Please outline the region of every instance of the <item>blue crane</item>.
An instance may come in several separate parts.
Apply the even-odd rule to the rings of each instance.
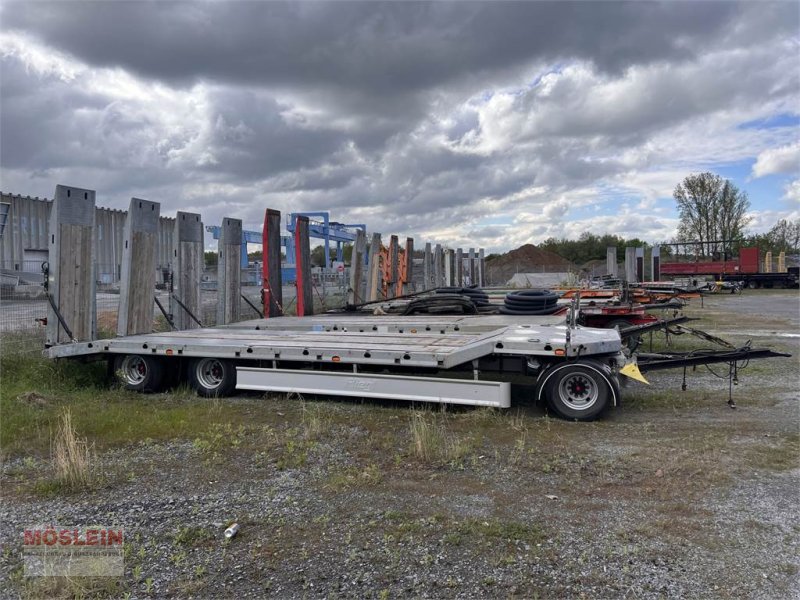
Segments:
[[[325,263],[327,268],[331,267],[330,252],[330,242],[334,241],[337,245],[336,252],[336,260],[341,262],[343,258],[343,243],[353,243],[356,238],[355,230],[360,229],[366,233],[366,224],[346,224],[330,221],[330,215],[328,211],[320,211],[318,212],[302,212],[290,213],[287,218],[287,230],[293,234],[298,216],[321,217],[322,221],[309,219],[309,233],[310,237],[324,240]],[[294,263],[294,244],[293,237],[289,235],[290,239],[286,246],[287,262]]]

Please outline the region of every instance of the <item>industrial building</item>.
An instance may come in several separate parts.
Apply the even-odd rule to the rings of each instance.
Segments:
[[[0,262],[0,271],[6,280],[10,278],[20,278],[32,283],[41,281],[41,264],[48,260],[48,224],[52,201],[45,198],[24,196],[0,192]],[[127,211],[99,207],[95,208],[96,230],[95,240],[98,284],[113,284],[119,281],[120,276],[124,225]],[[169,267],[175,219],[161,216],[159,221],[157,267],[160,272]]]

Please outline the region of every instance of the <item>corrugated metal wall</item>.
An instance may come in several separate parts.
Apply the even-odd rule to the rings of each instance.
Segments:
[[[26,258],[31,262],[38,262],[42,252],[47,252],[48,224],[51,200],[36,197],[22,196],[0,192],[0,201],[9,203],[11,208],[6,226],[0,240],[0,268],[19,271],[38,270],[38,265],[25,265]],[[111,283],[118,280],[120,271],[124,225],[127,211],[97,207],[95,237],[98,267],[98,280],[103,283]],[[168,268],[172,249],[172,242],[175,218],[161,217],[159,223],[159,246],[157,255],[158,269]]]

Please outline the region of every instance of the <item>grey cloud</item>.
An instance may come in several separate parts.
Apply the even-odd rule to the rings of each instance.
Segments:
[[[2,13],[6,28],[24,30],[94,65],[120,66],[148,77],[186,83],[206,79],[244,84],[336,88],[385,97],[428,89],[464,75],[505,68],[538,57],[556,61],[567,57],[593,60],[601,69],[620,71],[631,64],[691,56],[710,40],[725,35],[740,6],[726,2],[680,3],[536,2],[496,3],[372,3],[334,2],[312,3],[248,2],[21,2],[8,4]],[[790,27],[788,20],[768,16],[792,13],[791,5],[771,4],[762,7],[762,20],[783,31]]]

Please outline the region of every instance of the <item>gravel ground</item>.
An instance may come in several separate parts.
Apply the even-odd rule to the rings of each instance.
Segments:
[[[253,425],[219,430],[219,435],[197,440],[150,441],[98,453],[100,481],[91,491],[47,495],[33,484],[47,477],[49,466],[42,457],[16,456],[4,462],[2,479],[0,597],[66,596],[241,598],[275,597],[430,598],[516,597],[521,598],[795,598],[800,596],[800,522],[798,518],[800,471],[798,371],[800,304],[797,292],[759,291],[710,298],[687,312],[703,318],[698,326],[741,343],[747,340],[792,352],[794,358],[753,362],[734,391],[739,409],[727,408],[727,383],[702,369],[689,374],[687,392],[680,392],[681,373],[663,372],[652,376],[650,388],[636,383],[625,388],[625,405],[597,423],[579,424],[550,419],[538,407],[526,406],[502,414],[467,409],[421,415],[443,435],[439,456],[423,460],[413,454],[411,429],[416,413],[404,405],[339,401],[317,402],[247,396],[224,401],[252,411]],[[126,529],[126,577],[113,583],[48,582],[21,577],[21,528],[32,523],[119,525]],[[241,524],[240,534],[226,542],[222,531],[232,520]]]

